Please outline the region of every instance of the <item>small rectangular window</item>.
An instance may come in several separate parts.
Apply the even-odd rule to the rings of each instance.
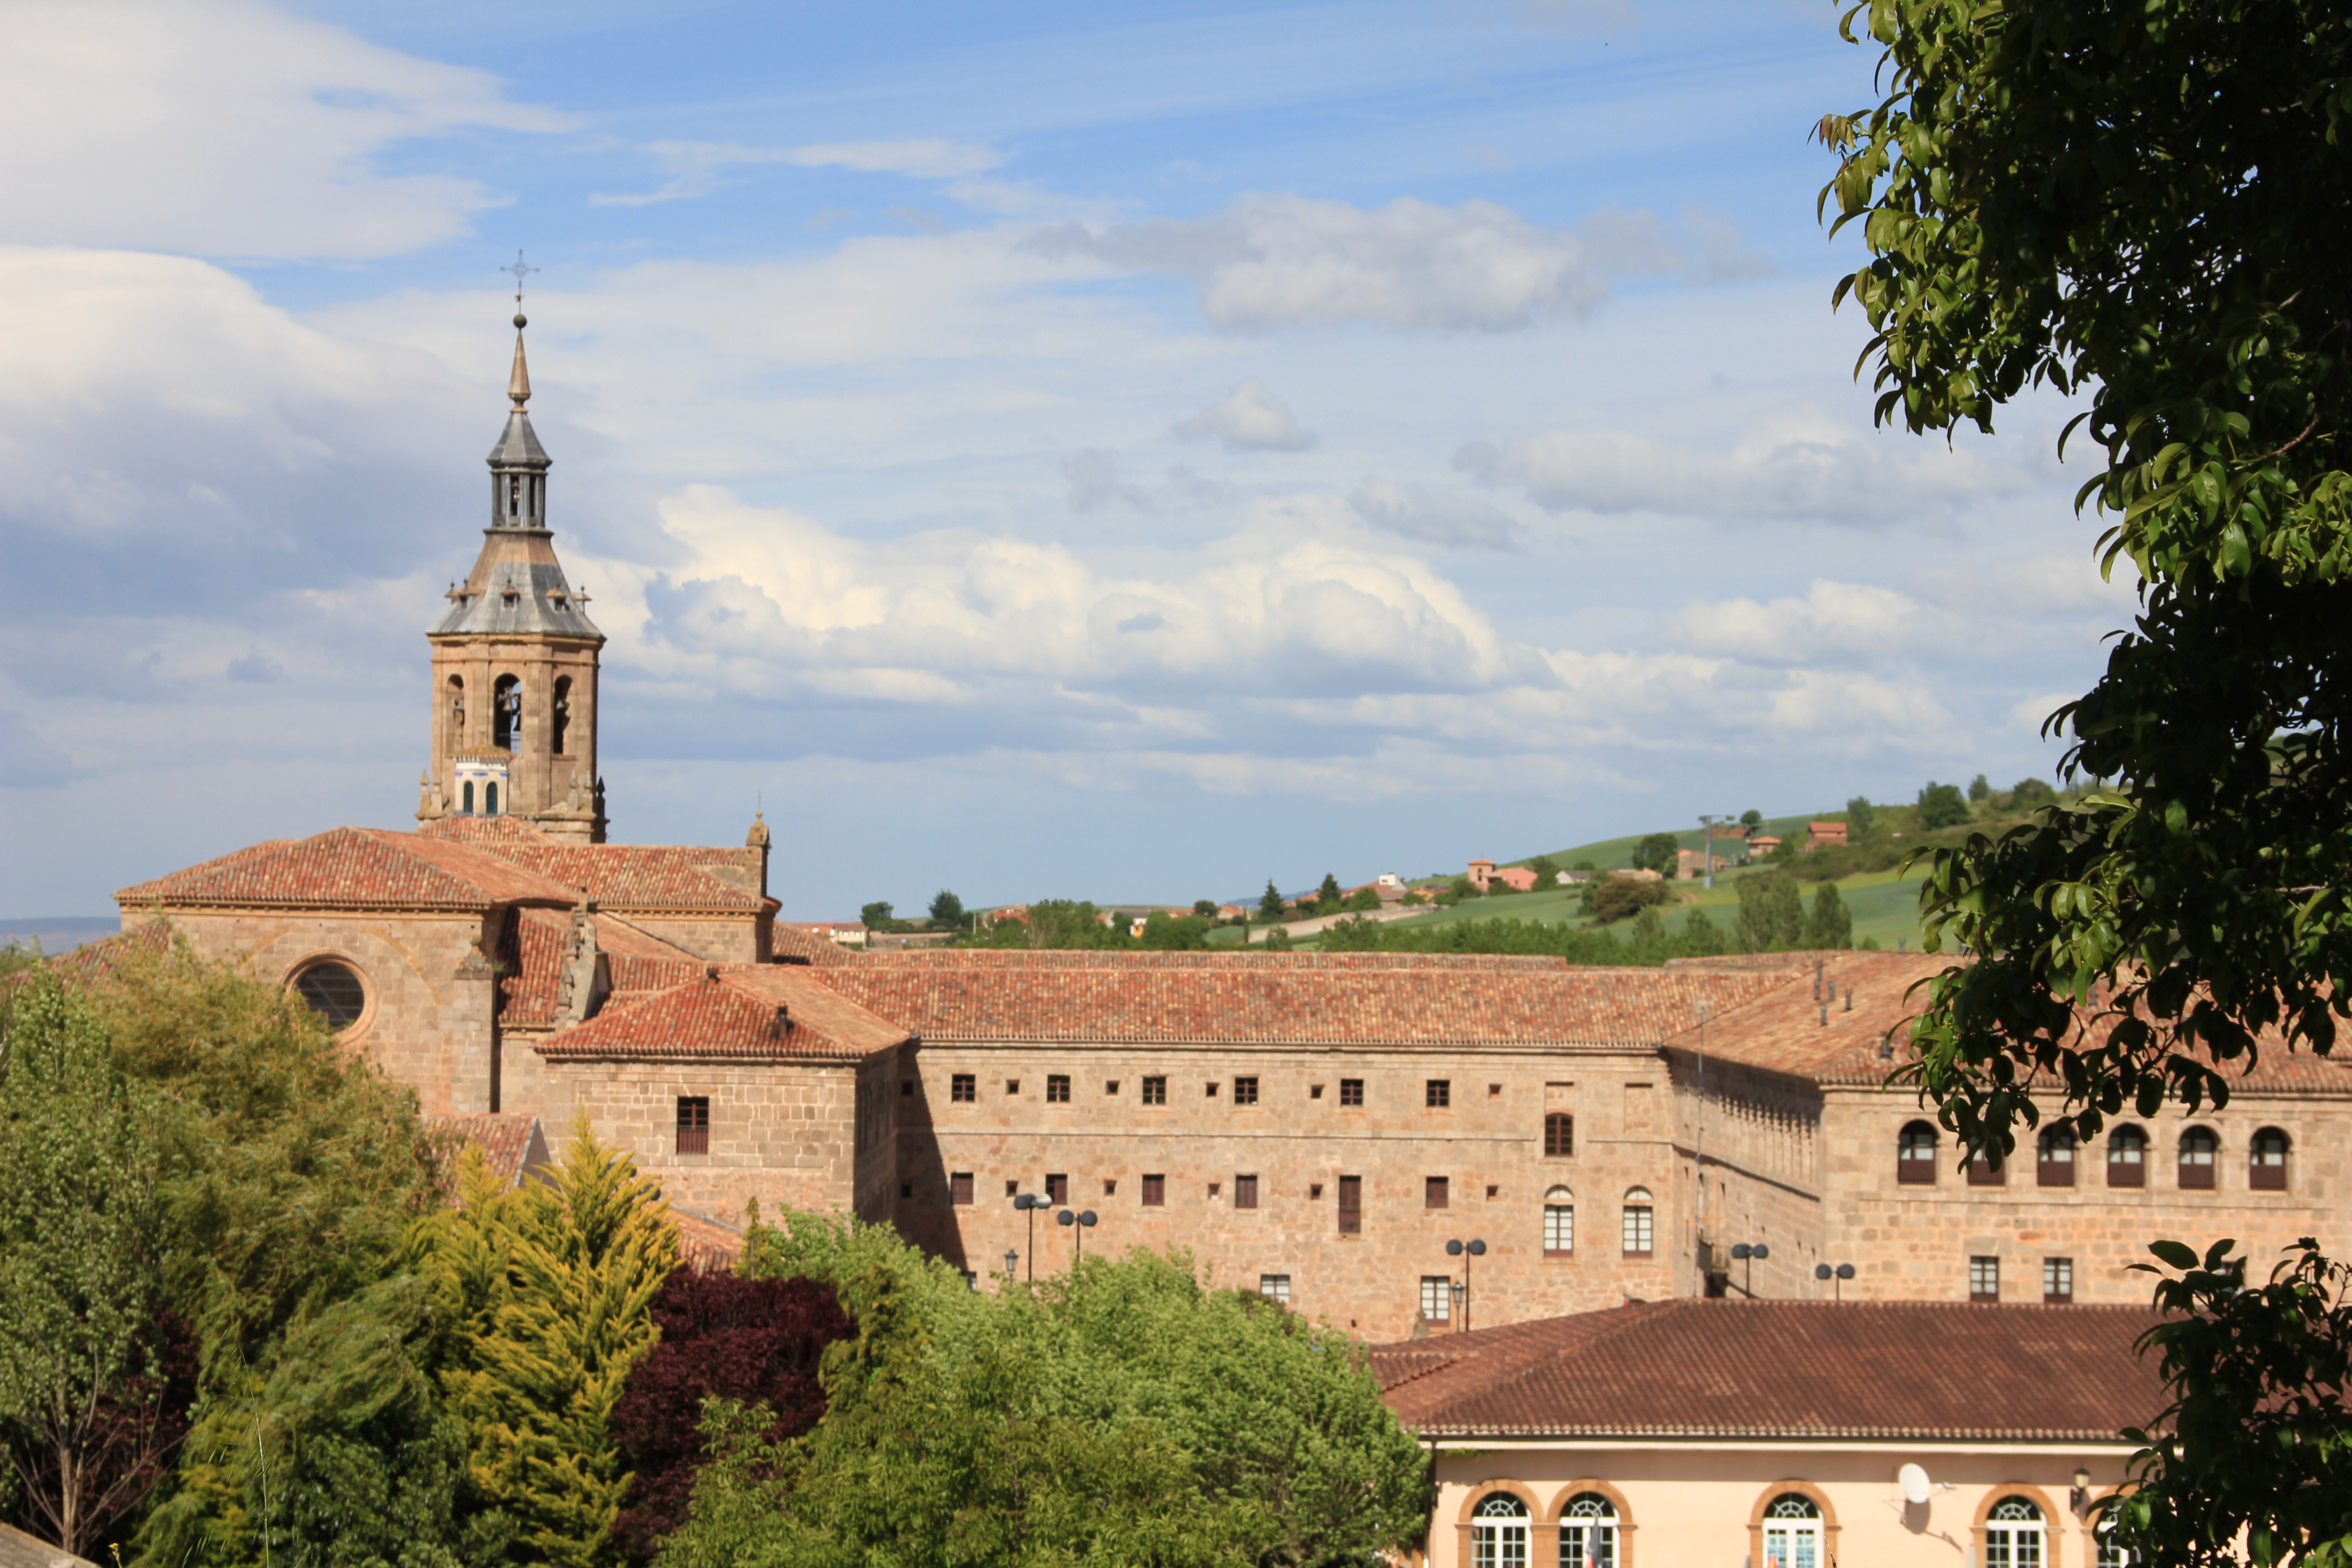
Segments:
[[[2043,1259],[2042,1269],[2043,1298],[2045,1304],[2057,1305],[2072,1304],[2074,1298],[2074,1273],[2072,1258],[2052,1258]]]
[[[968,1073],[958,1073],[951,1076],[951,1102],[966,1103],[977,1101],[976,1075]]]
[[[1364,1079],[1342,1079],[1339,1082],[1339,1102],[1342,1107],[1361,1107],[1365,1104]]]
[[[1429,1108],[1445,1108],[1450,1106],[1451,1086],[1448,1079],[1432,1079],[1425,1082],[1425,1105]]]
[[[1103,1191],[1106,1197],[1116,1195],[1118,1187],[1117,1178],[1106,1178],[1103,1184]]]
[[[1451,1278],[1446,1276],[1423,1276],[1420,1281],[1420,1315],[1426,1322],[1442,1323],[1450,1321],[1451,1292]]]
[[[1574,1137],[1573,1116],[1566,1112],[1548,1112],[1544,1118],[1543,1130],[1543,1152],[1546,1158],[1570,1158],[1574,1154]]]
[[[1623,1208],[1622,1225],[1622,1250],[1624,1256],[1633,1258],[1649,1258],[1654,1254],[1654,1211],[1649,1204],[1629,1204]]]
[[[1141,1176],[1141,1192],[1140,1200],[1142,1206],[1165,1206],[1165,1176],[1160,1173],[1146,1173]]]
[[[1054,1074],[1047,1077],[1046,1083],[1045,1100],[1050,1103],[1068,1103],[1071,1099],[1071,1078],[1067,1075]]]
[[[1998,1257],[1976,1256],[1969,1258],[1969,1300],[1976,1303],[1994,1303],[2000,1301],[2000,1265]]]
[[[709,1153],[710,1120],[709,1097],[697,1096],[677,1098],[677,1131],[676,1152],[682,1155],[701,1155]]]
[[[1258,1205],[1258,1177],[1255,1174],[1237,1174],[1234,1179],[1234,1206],[1237,1209],[1255,1209]]]
[[[901,1097],[913,1097],[915,1090],[915,1084],[913,1079],[901,1079]]]
[[[1217,1097],[1219,1087],[1218,1082],[1212,1080],[1205,1083],[1205,1097],[1213,1099]]]
[[[1338,1230],[1340,1235],[1360,1235],[1362,1230],[1362,1184],[1360,1176],[1343,1175],[1339,1178],[1338,1207]]]
[[[1262,1296],[1286,1307],[1291,1300],[1291,1277],[1286,1274],[1265,1274],[1261,1276],[1259,1289]]]
[[[1237,1077],[1234,1081],[1233,1102],[1237,1105],[1255,1105],[1258,1103],[1258,1078],[1252,1077]]]
[[[1145,1076],[1141,1081],[1141,1103],[1151,1106],[1160,1106],[1166,1104],[1166,1079],[1164,1076]]]
[[[1449,1178],[1443,1176],[1430,1176],[1425,1178],[1425,1209],[1439,1210],[1449,1207]]]
[[[1065,1173],[1049,1173],[1045,1177],[1045,1195],[1050,1203],[1055,1205],[1063,1205],[1067,1203],[1068,1176]]]
[[[912,1183],[901,1183],[899,1191],[901,1199],[912,1199],[914,1191]]]
[[[950,1203],[955,1206],[968,1206],[974,1203],[974,1175],[971,1173],[953,1173],[950,1178]]]
[[[1008,1198],[1017,1196],[1019,1192],[1019,1184],[1017,1179],[1008,1179],[1005,1183],[1005,1194]]]
[[[962,1276],[969,1289],[976,1291],[978,1288],[976,1272],[970,1270],[962,1270]]]
[[[1119,1092],[1120,1085],[1118,1080],[1107,1080],[1105,1086],[1105,1093],[1108,1096],[1117,1096]]]
[[[1309,1094],[1311,1100],[1319,1100],[1323,1095],[1324,1085],[1318,1083],[1310,1085]]]
[[[1005,1092],[1007,1096],[1018,1096],[1021,1091],[1021,1081],[1016,1079],[1005,1080]]]

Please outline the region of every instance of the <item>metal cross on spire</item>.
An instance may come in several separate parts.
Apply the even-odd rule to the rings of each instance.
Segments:
[[[515,263],[499,269],[513,275],[516,280],[516,302],[518,313],[521,310],[524,283],[528,276],[540,270],[525,262],[523,251],[519,247]]]

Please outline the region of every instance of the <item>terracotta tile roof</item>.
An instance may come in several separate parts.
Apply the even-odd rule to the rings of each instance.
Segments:
[[[777,921],[772,927],[771,951],[779,962],[830,966],[854,964],[865,961],[865,955],[802,923]]]
[[[342,826],[299,840],[262,844],[119,891],[115,900],[124,908],[279,907],[478,910],[499,904],[530,902],[569,904],[574,896],[563,887],[501,857],[464,843],[412,834]]]
[[[1803,961],[1787,985],[1760,993],[1735,1010],[1719,1005],[1705,1042],[1710,1058],[1803,1078],[1821,1084],[1878,1086],[1909,1058],[1907,1025],[1925,1005],[1911,987],[1960,961],[1946,954],[1841,952],[1822,954],[1759,955]],[[2274,1030],[2263,1036],[2258,1062],[2252,1072],[2240,1072],[2236,1081],[2249,1091],[2352,1094],[2352,1065],[2288,1049]],[[1814,959],[1822,960],[1824,985],[1836,991],[1824,1024],[1811,984]],[[1695,1050],[1698,1036],[1693,1028],[1667,1042],[1677,1052]],[[1849,987],[1855,1000],[1850,1011],[1843,1003]],[[1691,973],[1696,967],[1669,966]]]
[[[1558,960],[1380,954],[1296,955],[1052,952],[1032,954],[970,950],[870,957],[859,964],[814,972],[822,982],[864,1008],[931,1041],[1029,1040],[1398,1044],[1491,1042],[1653,1045],[1693,1023],[1703,996],[1720,1012],[1786,980],[1779,975],[1675,974],[1656,969],[1576,968]]]
[[[2107,1306],[1983,1306],[1947,1302],[1832,1302],[1678,1300],[1543,1321],[1372,1351],[1386,1404],[1423,1436],[1693,1437],[2115,1441],[2123,1427],[2152,1422],[2167,1402],[2154,1368],[2134,1353],[2136,1337],[2158,1321],[2147,1308]]]
[[[706,972],[709,963],[688,951],[643,931],[614,915],[599,910],[597,917],[597,938],[600,950],[608,955],[614,990],[648,991],[665,989],[688,981]]]
[[[479,1149],[489,1170],[509,1186],[517,1185],[528,1174],[552,1163],[539,1117],[518,1114],[438,1115],[425,1119],[427,1130],[436,1143],[449,1150],[448,1169],[454,1171],[456,1160],[467,1148]]]
[[[169,952],[174,934],[168,920],[152,920],[121,932],[85,943],[45,961],[45,967],[70,987],[105,979],[123,964]],[[27,968],[9,977],[9,984],[18,984],[36,971]]]
[[[717,1219],[672,1206],[670,1213],[678,1238],[679,1259],[683,1267],[730,1268],[740,1258],[747,1240],[743,1232]]]
[[[810,970],[782,966],[711,965],[696,980],[636,999],[614,998],[594,1018],[546,1037],[537,1047],[549,1059],[856,1059],[905,1041],[907,1031],[886,1023],[816,983]]]
[[[498,1012],[501,1021],[520,1025],[550,1025],[556,1017],[562,967],[572,944],[572,915],[567,911],[529,909],[509,911],[500,938]]]
[[[772,905],[772,901],[714,873],[709,868],[741,858],[743,850],[698,847],[581,844],[556,840],[509,817],[447,817],[426,826],[410,837],[467,844],[499,857],[576,892],[583,889],[603,906],[620,911],[727,912],[757,915]]]

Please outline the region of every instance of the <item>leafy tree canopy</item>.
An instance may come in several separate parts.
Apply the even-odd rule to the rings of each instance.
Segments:
[[[929,921],[935,927],[959,927],[966,923],[967,912],[960,898],[950,890],[942,888],[933,898],[928,908]]]
[[[1915,818],[1918,827],[1926,832],[1966,825],[1972,820],[1972,814],[1960,788],[1957,784],[1939,784],[1931,780],[1919,791]]]
[[[1741,824],[1752,829],[1760,828],[1764,824],[1765,818],[1759,810],[1751,808],[1743,812],[1738,819]]]
[[[1675,835],[1667,833],[1652,833],[1642,837],[1631,858],[1631,864],[1637,868],[1655,870],[1664,874],[1674,869],[1677,862],[1678,840]]]
[[[1846,802],[1846,816],[1850,839],[1857,843],[1869,840],[1876,830],[1876,809],[1865,796],[1858,795]]]

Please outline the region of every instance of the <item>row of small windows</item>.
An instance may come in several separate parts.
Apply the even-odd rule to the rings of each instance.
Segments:
[[[1556,1159],[1574,1156],[1574,1118],[1568,1112],[1549,1112],[1542,1121],[1543,1154]],[[1261,1103],[1260,1079],[1255,1076],[1239,1076],[1231,1080],[1231,1102],[1238,1106],[1255,1106]],[[950,1097],[951,1103],[976,1103],[979,1099],[979,1080],[976,1073],[950,1074]],[[1147,1075],[1140,1079],[1139,1099],[1144,1105],[1163,1106],[1168,1103],[1168,1079],[1163,1075]],[[1069,1074],[1046,1074],[1044,1098],[1047,1103],[1071,1103],[1074,1081]],[[1435,1109],[1450,1108],[1451,1080],[1431,1079],[1424,1084],[1425,1106]],[[1343,1107],[1362,1107],[1365,1103],[1363,1079],[1345,1079],[1339,1080],[1339,1102]],[[1017,1098],[1023,1091],[1021,1079],[1003,1079],[1005,1096]],[[1122,1079],[1105,1079],[1105,1097],[1117,1097],[1121,1093]],[[1219,1099],[1221,1080],[1205,1080],[1204,1099]],[[1309,1085],[1309,1099],[1320,1099],[1325,1085]],[[912,1082],[907,1084],[906,1092],[912,1094]],[[1494,1085],[1489,1091],[1499,1092],[1500,1085]]]
[[[1792,1490],[1777,1496],[1763,1510],[1759,1525],[1764,1563],[1777,1568],[1826,1568],[1829,1562],[1822,1509],[1812,1498]],[[1532,1568],[1535,1524],[1525,1499],[1499,1490],[1477,1500],[1470,1518],[1473,1568]],[[1558,1520],[1559,1568],[1617,1568],[1620,1531],[1628,1526],[1612,1499],[1590,1491],[1577,1494],[1561,1510]],[[2046,1521],[2039,1505],[2027,1497],[2012,1494],[1994,1503],[1984,1524],[1983,1568],[2042,1568],[2050,1562]],[[2127,1568],[2129,1555],[2101,1531],[2095,1568]]]
[[[2106,1138],[2105,1184],[2113,1188],[2145,1187],[2151,1147],[2146,1130],[2128,1124],[2116,1127]],[[2213,1190],[2221,1142],[2211,1128],[2192,1126],[2182,1131],[2176,1152],[2177,1185],[2183,1190]],[[1898,1137],[1896,1168],[1898,1184],[1934,1184],[1937,1178],[1939,1132],[1931,1123],[1916,1120],[1904,1126]],[[2288,1187],[2290,1139],[2283,1130],[2263,1127],[2252,1135],[2247,1150],[2249,1185],[2254,1190],[2284,1191]],[[2071,1127],[2044,1129],[2036,1142],[2036,1183],[2044,1187],[2075,1186],[2079,1145]],[[1970,1185],[2005,1185],[2008,1172],[1979,1154],[1967,1164],[1968,1181]]]

